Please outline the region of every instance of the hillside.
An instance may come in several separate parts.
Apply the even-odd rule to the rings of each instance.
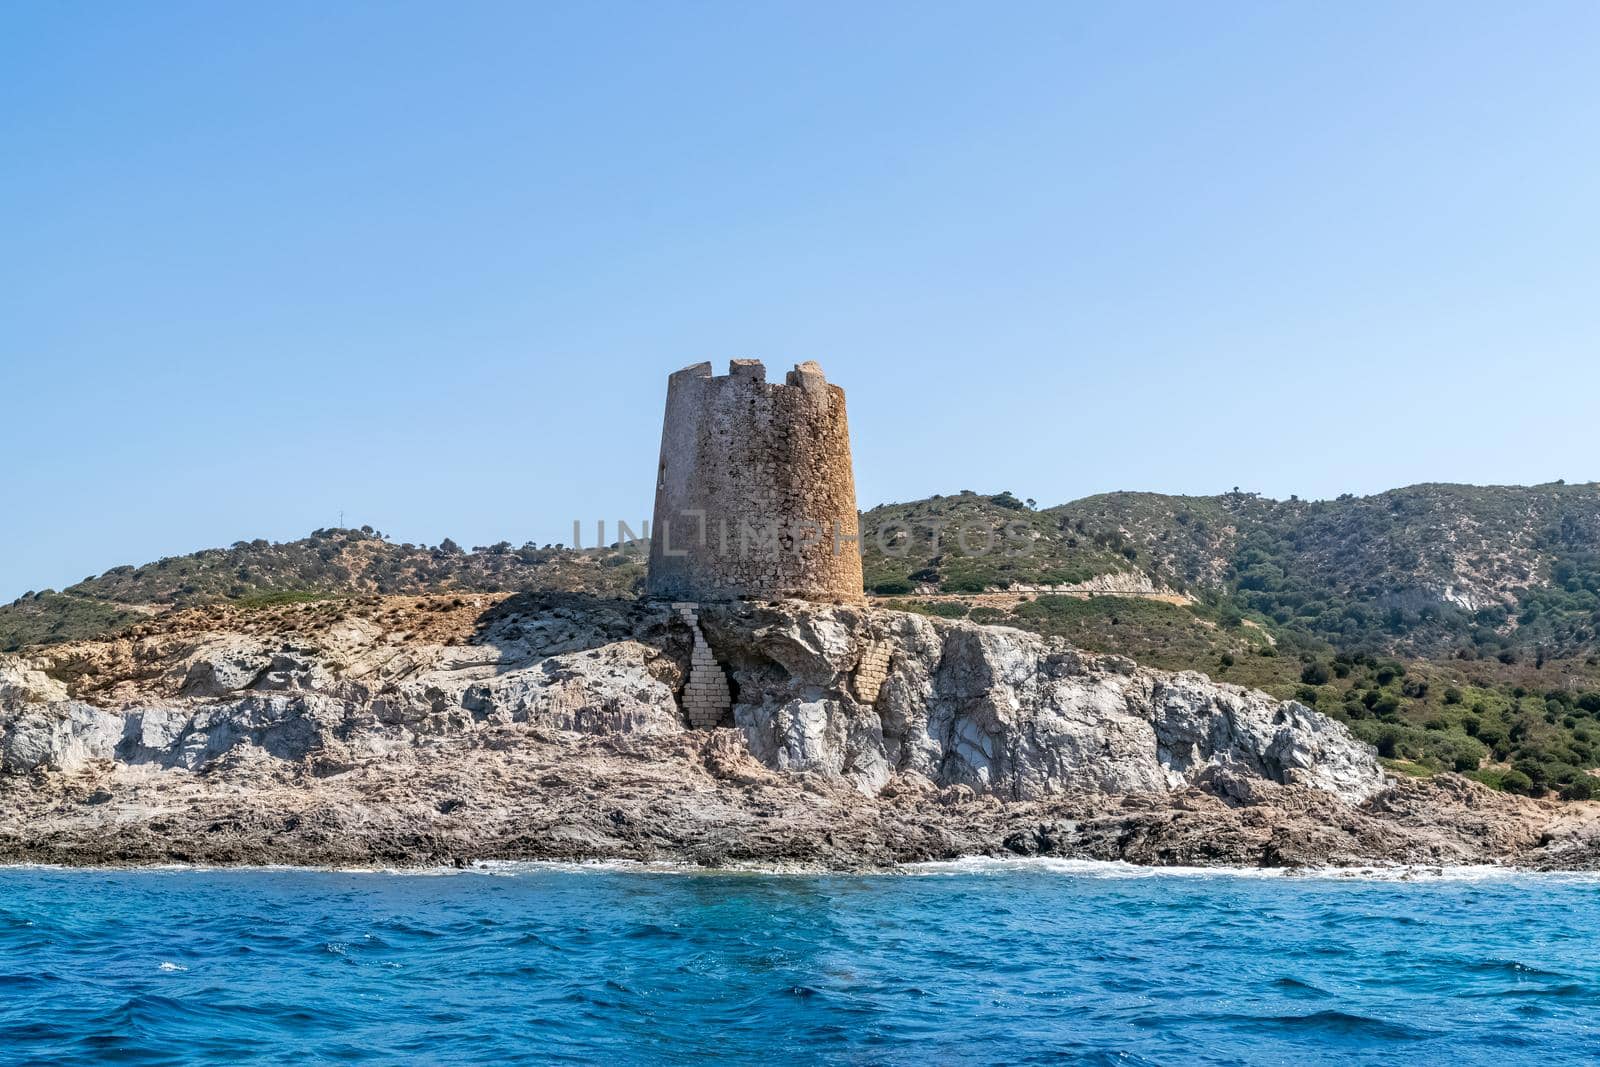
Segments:
[[[464,550],[448,539],[437,546],[392,543],[368,527],[361,529],[323,529],[295,542],[273,543],[260,539],[137,566],[120,566],[60,591],[48,590],[27,594],[0,610],[0,651],[103,635],[163,610],[223,602],[250,606],[349,594],[410,594],[452,592],[566,591],[611,596],[633,596],[643,573],[642,549],[633,546],[624,551],[573,551],[553,546],[499,544]]]
[[[969,595],[1006,590],[1050,593],[1072,585],[1099,592],[1172,592],[1205,607],[1221,620],[1249,619],[1281,641],[1411,657],[1492,659],[1509,664],[1589,657],[1600,631],[1600,485],[1520,487],[1417,486],[1368,497],[1315,502],[1267,500],[1239,492],[1206,498],[1114,492],[1042,510],[1012,495],[963,493],[874,508],[863,516],[865,587],[879,596]],[[57,592],[30,593],[0,610],[0,650],[103,633],[168,607],[272,597],[367,593],[570,591],[631,596],[643,572],[641,549],[573,551],[554,546],[500,544],[465,550],[447,540],[437,546],[397,544],[368,529],[322,529],[294,543],[250,541],[139,566],[121,566]]]
[[[1537,793],[1550,788],[1578,798],[1598,790],[1588,772],[1600,763],[1600,641],[1600,485],[1525,487],[1421,485],[1368,497],[1319,502],[1274,501],[1239,492],[1205,498],[1117,492],[1040,510],[1008,493],[987,496],[971,493],[873,509],[863,523],[869,530],[908,524],[921,533],[868,538],[865,569],[869,588],[913,610],[1058,634],[1089,650],[1121,653],[1157,667],[1194,669],[1306,702],[1347,723],[1400,769],[1422,772],[1455,768],[1496,786]],[[1030,534],[1030,551],[978,553],[964,552],[955,526],[1001,528]],[[937,552],[927,528],[943,521]],[[985,537],[969,531],[967,547],[984,545]]]
[[[880,507],[864,516],[869,530],[907,524],[917,532],[902,541],[867,539],[867,587],[883,595],[975,592],[1016,585],[1075,583],[1100,574],[1135,573],[1155,588],[1167,588],[1249,613],[1274,630],[1351,649],[1392,650],[1416,655],[1571,656],[1594,646],[1600,610],[1600,484],[1530,487],[1415,486],[1368,497],[1315,502],[1265,500],[1253,494],[1187,497],[1139,493],[1106,494],[1039,511],[1008,493],[986,496],[969,493]],[[986,543],[978,528],[1004,530],[1008,523],[1022,523],[1033,538],[1025,555],[1006,551],[1017,541],[999,538],[994,552],[965,551],[953,530],[968,528],[967,547],[976,550]],[[943,522],[937,552],[932,543],[932,524]]]

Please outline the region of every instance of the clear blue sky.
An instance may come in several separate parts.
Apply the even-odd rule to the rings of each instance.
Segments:
[[[1114,489],[1328,496],[1429,480],[1528,482],[1600,478],[1600,4],[1009,4],[17,3],[0,7],[0,470],[0,599],[110,568],[257,536],[288,540],[345,517],[414,542],[568,541],[571,519],[648,515],[666,373],[690,362],[756,356],[779,368],[814,357],[849,391],[861,505],[970,488],[1058,501]]]

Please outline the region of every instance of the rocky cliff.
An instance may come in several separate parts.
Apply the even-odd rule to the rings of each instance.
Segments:
[[[736,688],[731,721],[756,760],[777,771],[811,771],[874,795],[896,775],[919,775],[938,787],[959,785],[1014,801],[1086,793],[1166,793],[1192,785],[1225,792],[1240,778],[1309,785],[1357,803],[1381,788],[1382,774],[1372,753],[1338,725],[1304,708],[1194,675],[1144,671],[1125,659],[1084,654],[1040,635],[883,610],[786,602],[779,606],[715,605],[702,611],[702,626]],[[171,634],[48,650],[38,657],[0,659],[0,767],[10,772],[79,770],[95,761],[202,772],[244,747],[290,762],[375,757],[440,736],[520,723],[555,732],[600,735],[663,735],[687,731],[676,697],[688,670],[689,630],[664,604],[551,596],[513,598],[490,607],[471,633],[437,635],[443,643],[398,636],[377,616],[347,616],[321,632],[280,634],[181,628]],[[887,662],[866,685],[860,665],[871,649]]]
[[[733,708],[723,729],[691,731],[679,707],[693,633],[666,605],[562,594],[504,597],[382,598],[255,611],[206,609],[163,616],[117,639],[61,645],[0,661],[0,856],[82,862],[190,859],[217,862],[422,862],[490,856],[792,861],[854,865],[1002,850],[1129,857],[1146,862],[1361,862],[1372,859],[1469,860],[1541,848],[1543,807],[1465,785],[1391,786],[1372,753],[1338,724],[1303,707],[1191,674],[1155,672],[1027,632],[867,608],[789,603],[705,606],[699,623],[732,682]],[[1479,813],[1468,830],[1431,827],[1415,791],[1427,788]],[[1560,838],[1567,855],[1581,854],[1584,829]]]

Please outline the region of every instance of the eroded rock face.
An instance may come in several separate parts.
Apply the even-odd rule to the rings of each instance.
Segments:
[[[15,656],[0,656],[0,709],[53,701],[65,701],[68,696],[67,687],[61,682],[48,676],[34,664]]]
[[[786,604],[779,607],[736,605],[702,608],[703,624],[717,653],[731,666],[738,690],[733,716],[758,760],[778,769],[811,769],[847,778],[865,792],[876,792],[895,774],[915,773],[942,787],[960,785],[1009,800],[1036,800],[1054,795],[1164,793],[1196,785],[1226,796],[1243,796],[1251,780],[1311,786],[1355,804],[1381,788],[1385,778],[1373,752],[1338,724],[1304,707],[1188,673],[1175,675],[1138,668],[1123,658],[1082,654],[1057,640],[1014,629],[944,622],[906,613]],[[888,675],[872,704],[856,700],[850,680],[866,649],[880,642],[892,647]]]
[[[703,605],[700,624],[736,690],[732,721],[754,759],[778,772],[810,772],[874,795],[895,779],[1018,801],[1093,794],[1163,794],[1196,786],[1223,798],[1247,801],[1256,782],[1305,786],[1356,804],[1385,782],[1374,755],[1339,725],[1304,707],[1193,675],[1147,671],[1121,658],[1088,655],[1036,634],[853,606],[789,603]],[[89,646],[52,650],[37,661],[0,657],[0,767],[7,771],[76,770],[95,760],[197,771],[248,755],[336,769],[448,738],[519,724],[552,735],[670,737],[688,731],[676,698],[686,676],[691,634],[666,605],[529,597],[510,599],[485,612],[470,640],[452,645],[407,640],[361,619],[323,628],[314,642],[208,631],[138,648],[139,677],[96,690],[114,698],[84,699],[46,672],[52,656],[78,663],[95,660]]]
[[[25,772],[41,767],[65,771],[76,771],[92,760],[110,758],[121,735],[124,723],[120,716],[80,702],[68,700],[26,705],[9,715],[0,742],[0,771]]]
[[[690,730],[678,704],[693,644],[688,626],[667,605],[567,596],[449,595],[304,604],[266,611],[214,608],[178,613],[119,638],[0,657],[0,860],[67,863],[438,864],[477,858],[673,860],[711,865],[793,863],[848,868],[1000,852],[1165,864],[1329,865],[1509,862],[1558,869],[1600,867],[1600,806],[1513,798],[1453,776],[1385,783],[1370,751],[1311,710],[1194,675],[1150,671],[1029,634],[859,607],[783,604],[702,605],[701,628],[727,672],[737,703],[721,729]]]

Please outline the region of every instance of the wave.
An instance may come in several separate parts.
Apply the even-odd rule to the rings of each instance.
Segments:
[[[992,875],[1042,871],[1062,875],[1102,878],[1236,878],[1286,880],[1404,882],[1425,881],[1465,882],[1536,881],[1542,884],[1600,884],[1600,871],[1546,871],[1494,865],[1376,865],[1356,867],[1272,868],[1234,866],[1140,865],[1125,861],[976,855],[853,871],[801,863],[738,863],[714,868],[681,861],[643,861],[624,859],[567,860],[477,860],[462,866],[297,865],[285,864],[245,865],[170,864],[105,867],[35,863],[0,864],[0,869],[96,873],[325,873],[414,877],[485,876],[511,877],[538,872],[658,874],[662,875],[850,877]]]
[[[1354,1037],[1366,1040],[1390,1043],[1426,1040],[1440,1035],[1439,1031],[1344,1011],[1328,1010],[1303,1015],[1253,1016],[1234,1016],[1230,1021],[1237,1023],[1244,1030],[1254,1027],[1309,1033],[1326,1037]]]
[[[1046,871],[1057,874],[1104,878],[1233,878],[1290,880],[1407,882],[1422,881],[1477,882],[1535,880],[1543,884],[1562,882],[1589,884],[1600,882],[1600,872],[1546,872],[1491,865],[1411,865],[1307,868],[1264,868],[1229,866],[1149,866],[1120,861],[1065,859],[1045,857],[1001,857],[975,856],[952,860],[910,864],[897,869],[899,873],[918,875],[1000,874],[1024,871]]]

